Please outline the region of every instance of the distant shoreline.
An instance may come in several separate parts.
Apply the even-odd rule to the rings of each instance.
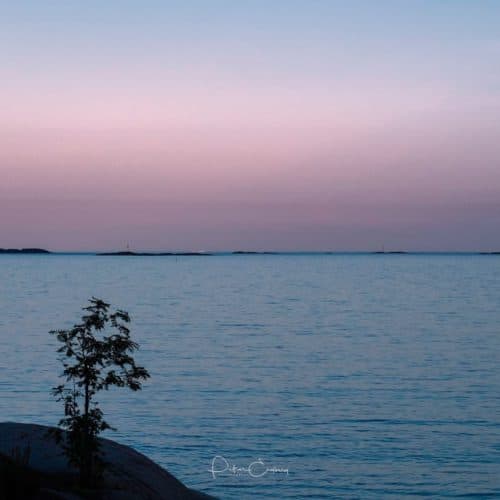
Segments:
[[[244,251],[240,250],[238,251],[234,251],[230,253],[233,255],[271,255],[278,254],[281,252],[267,251]]]
[[[0,254],[48,254],[53,253],[47,250],[39,248],[26,248],[16,249],[10,248],[6,249],[0,248]]]
[[[201,252],[159,252],[159,253],[123,251],[119,251],[117,252],[105,252],[95,254],[98,256],[208,256],[212,255],[211,253]]]
[[[444,255],[465,255],[500,256],[500,251],[262,251],[246,250],[205,252],[201,251],[167,251],[153,252],[117,251],[102,252],[88,251],[71,251],[67,252],[61,251],[52,251],[40,248],[0,248],[0,255],[48,255],[55,256],[59,255],[76,256],[80,255],[97,256],[138,257],[164,257],[172,256],[177,257],[192,256],[196,257],[201,256],[280,256],[321,255],[341,256],[344,255],[364,255],[407,256]]]

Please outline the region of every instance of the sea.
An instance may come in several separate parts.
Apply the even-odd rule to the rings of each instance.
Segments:
[[[171,472],[188,486],[224,499],[381,498],[500,498],[500,256],[465,254],[374,254],[364,253],[245,255],[223,253],[207,256],[121,257],[84,254],[0,255],[0,420],[56,425],[63,410],[49,392],[58,382],[62,367],[56,352],[57,342],[49,330],[68,328],[79,321],[84,306],[93,295],[131,313],[132,337],[141,345],[135,360],[149,370],[151,378],[138,393],[123,389],[100,393],[97,399],[114,431],[106,431],[105,436],[137,449]]]

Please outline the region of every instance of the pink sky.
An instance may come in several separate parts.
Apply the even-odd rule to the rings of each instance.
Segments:
[[[166,62],[162,48],[167,40],[147,38],[147,25],[137,27],[135,46],[126,36],[127,30],[118,23],[119,34],[95,34],[103,44],[100,52],[94,38],[88,50],[81,30],[75,42],[67,32],[69,49],[53,40],[39,49],[29,37],[0,70],[2,85],[0,124],[0,246],[41,246],[64,250],[121,249],[129,240],[137,249],[231,249],[235,248],[309,250],[374,249],[384,245],[399,249],[487,249],[500,246],[497,230],[500,224],[500,108],[498,72],[489,70],[500,46],[487,37],[478,44],[458,39],[460,33],[449,32],[447,43],[426,38],[424,24],[414,34],[406,53],[398,46],[391,52],[381,51],[382,43],[398,41],[378,31],[359,40],[344,39],[344,51],[327,38],[308,39],[308,28],[296,17],[288,21],[304,44],[290,47],[279,42],[276,33],[285,29],[269,22],[263,33],[275,42],[267,46],[252,32],[245,44],[235,38],[235,46],[226,45],[229,35],[213,48],[217,35],[206,34],[207,48],[200,42],[171,55],[176,64]],[[459,62],[461,54],[471,65],[466,72]],[[376,54],[370,54],[370,47],[378,44]],[[16,21],[30,24],[30,16]],[[363,53],[357,45],[367,44]]]

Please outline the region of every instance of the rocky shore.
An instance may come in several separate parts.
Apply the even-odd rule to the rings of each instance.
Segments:
[[[103,458],[107,465],[103,475],[102,484],[98,489],[81,491],[77,485],[77,471],[69,465],[62,449],[48,433],[50,427],[39,425],[7,422],[0,424],[0,497],[12,500],[80,500],[84,499],[113,500],[206,500],[215,498],[190,489],[161,467],[140,453],[131,448],[107,439],[100,439]]]

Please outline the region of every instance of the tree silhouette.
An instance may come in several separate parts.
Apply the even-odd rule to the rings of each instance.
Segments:
[[[56,437],[62,442],[62,429],[67,431],[63,446],[70,463],[79,469],[81,486],[90,487],[94,485],[104,464],[100,456],[98,436],[102,431],[113,428],[104,420],[102,411],[93,399],[97,392],[112,386],[127,387],[134,391],[141,390],[141,382],[150,376],[145,367],[137,366],[131,355],[140,346],[130,338],[130,331],[127,326],[130,322],[129,314],[123,310],[110,311],[110,304],[92,296],[89,306],[82,309],[87,312],[82,317],[82,322],[67,330],[59,330],[51,331],[62,344],[58,349],[64,369],[62,375],[65,379],[64,383],[52,389],[52,393],[64,406],[64,417],[59,422],[60,429],[56,432]]]

